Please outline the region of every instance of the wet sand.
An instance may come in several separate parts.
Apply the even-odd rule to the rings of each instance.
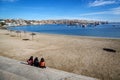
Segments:
[[[18,34],[15,32],[10,32],[6,30],[0,30],[0,56],[3,56],[19,60],[25,61],[31,56],[36,56],[40,58],[43,57],[45,58],[47,66],[58,69],[66,71],[84,75],[88,76],[93,77],[99,78],[103,80],[119,80],[120,78],[120,39],[113,39],[97,38],[93,37],[95,38],[76,36],[59,35],[45,34],[35,34],[32,41],[32,37],[29,32],[25,33],[21,32],[21,36],[20,38],[20,33]],[[111,52],[103,50],[103,48],[107,48],[116,50],[116,52]],[[28,39],[30,40],[25,40]]]

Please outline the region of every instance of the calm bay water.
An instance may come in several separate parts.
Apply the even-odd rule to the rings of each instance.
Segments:
[[[100,37],[116,38],[120,38],[120,23],[110,23],[108,24],[107,24],[95,26],[88,25],[87,27],[83,28],[79,26],[70,26],[59,24],[54,24],[50,25],[52,24],[42,25],[29,25],[25,26],[11,27],[8,29],[15,30],[25,31],[34,32],[44,33],[53,34],[59,34],[70,35],[85,36]]]

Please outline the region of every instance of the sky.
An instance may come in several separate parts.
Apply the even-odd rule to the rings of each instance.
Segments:
[[[120,22],[120,0],[0,0],[0,19],[20,19],[35,20],[39,20],[56,19],[75,19],[94,20],[105,21]]]

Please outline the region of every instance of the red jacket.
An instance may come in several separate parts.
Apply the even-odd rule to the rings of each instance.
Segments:
[[[45,62],[41,62],[38,64],[42,67],[46,66],[45,65]]]

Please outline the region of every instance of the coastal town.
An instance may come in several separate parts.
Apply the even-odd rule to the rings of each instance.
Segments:
[[[93,25],[97,26],[96,25],[102,24],[106,24],[109,22],[105,21],[100,21],[88,20],[90,21],[86,20],[80,20],[76,19],[72,20],[65,19],[57,20],[31,20],[17,19],[0,19],[0,24],[1,28],[5,28],[9,26],[16,26],[31,25],[37,25],[52,24],[65,24],[69,26],[75,26],[73,25],[79,26],[83,25],[81,26],[84,27],[89,24]]]

